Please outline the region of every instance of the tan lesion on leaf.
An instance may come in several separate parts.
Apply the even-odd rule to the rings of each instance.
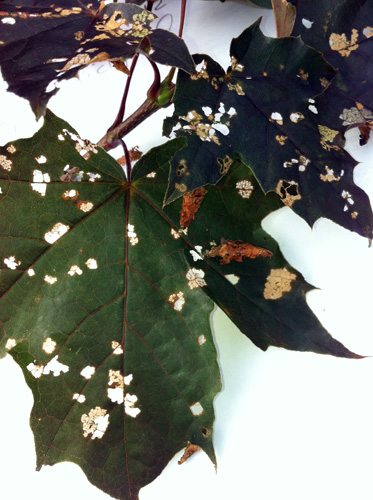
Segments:
[[[82,211],[84,212],[88,212],[92,210],[94,206],[92,202],[88,201],[78,201],[77,204],[77,208]]]
[[[78,31],[74,33],[74,38],[78,41],[82,40],[83,36],[84,36],[84,32],[82,31]]]
[[[359,103],[356,103],[356,107],[352,107],[348,109],[344,109],[342,113],[339,117],[343,122],[342,123],[343,126],[348,126],[353,125],[356,123],[363,123],[367,121],[373,120],[373,112],[369,110],[364,108],[364,106]]]
[[[290,120],[294,123],[298,123],[299,121],[304,119],[304,115],[300,112],[294,112],[290,114]]]
[[[196,71],[190,76],[191,80],[195,80],[194,81],[201,79],[205,79],[208,80],[209,78],[209,76],[207,72],[207,62],[204,60],[202,60],[196,67]]]
[[[111,343],[111,347],[113,351],[113,354],[118,355],[123,354],[123,349],[122,345],[118,342],[116,341],[112,341]]]
[[[227,84],[227,88],[230,90],[234,90],[239,95],[244,96],[245,94],[243,90],[241,85],[238,83],[234,84],[230,82]]]
[[[17,153],[16,152],[17,150],[15,146],[13,145],[11,145],[7,147],[7,151],[11,154]]]
[[[186,272],[186,277],[188,281],[188,285],[191,290],[202,287],[207,285],[206,281],[204,279],[205,273],[203,270],[195,268],[191,268]]]
[[[8,159],[5,155],[0,155],[0,166],[6,171],[11,171],[13,164],[12,160]]]
[[[244,70],[244,66],[243,65],[238,63],[236,58],[233,55],[231,58],[231,63],[232,71],[242,72]]]
[[[185,130],[193,132],[199,137],[202,141],[213,142],[218,145],[221,145],[215,130],[213,126],[209,123],[205,123],[202,121],[203,117],[199,113],[194,110],[190,110],[186,116],[179,116],[180,119],[185,121],[189,124],[183,127]]]
[[[185,159],[181,159],[178,164],[177,168],[176,169],[176,175],[178,176],[187,175],[187,172],[188,168],[187,163]]]
[[[201,450],[201,448],[197,445],[190,443],[189,442],[181,458],[178,462],[179,466],[180,465],[186,462],[192,455]]]
[[[337,135],[338,135],[338,131],[331,129],[326,126],[320,125],[318,125],[318,127],[320,134],[324,140],[324,141],[332,143]]]
[[[320,179],[324,182],[338,182],[340,179],[340,177],[336,177],[333,169],[331,169],[327,166],[325,166],[326,173],[325,175],[321,174],[320,175]]]
[[[291,181],[285,180],[280,180],[277,185],[275,191],[281,198],[283,202],[286,206],[292,207],[295,201],[300,200],[301,196],[299,193],[299,186],[297,182],[292,180]]]
[[[296,279],[296,275],[290,272],[285,268],[281,269],[272,269],[266,281],[263,293],[264,298],[268,300],[277,300],[281,298],[284,294],[290,292],[292,287],[292,282]]]
[[[352,51],[357,50],[359,46],[357,42],[358,38],[358,30],[353,28],[351,34],[351,38],[349,41],[345,33],[341,34],[332,33],[330,36],[329,41],[330,46],[333,51],[337,51],[342,57],[349,57]]]
[[[285,144],[285,142],[288,138],[287,136],[283,135],[276,135],[275,138],[278,143],[282,146],[286,145]]]
[[[257,247],[247,242],[227,240],[222,237],[220,246],[214,246],[206,253],[206,257],[211,258],[219,258],[220,265],[230,264],[233,261],[242,262],[245,258],[254,259],[258,257],[269,258],[273,256],[272,252],[266,249],[259,247]]]
[[[88,414],[83,414],[81,418],[81,422],[83,430],[83,436],[86,437],[90,436],[93,441],[96,438],[101,439],[104,435],[109,424],[109,414],[107,414],[107,410],[97,406],[95,408],[90,410]]]
[[[69,60],[61,70],[62,71],[67,71],[73,67],[74,66],[85,66],[89,65],[91,61],[91,57],[87,54],[86,53],[82,53],[75,56]]]
[[[233,159],[227,155],[226,154],[225,158],[218,158],[217,160],[220,167],[220,173],[221,175],[225,175],[228,171],[233,162]]]
[[[322,87],[327,88],[330,82],[329,81],[329,80],[324,77],[321,77],[320,79],[320,83]]]
[[[306,73],[302,68],[301,70],[300,68],[299,73],[297,76],[304,81],[307,81],[309,76],[309,73]]]
[[[183,193],[184,193],[187,191],[187,187],[186,184],[182,183],[175,183],[175,189],[180,192]]]

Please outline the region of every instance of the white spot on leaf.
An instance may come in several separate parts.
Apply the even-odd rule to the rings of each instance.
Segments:
[[[44,238],[48,243],[52,244],[55,242],[64,235],[64,234],[68,232],[70,228],[66,225],[62,223],[56,223],[51,230],[46,233],[45,232]]]
[[[69,367],[68,366],[63,364],[58,361],[58,355],[56,355],[44,368],[44,375],[49,375],[47,374],[53,373],[55,377],[60,375],[62,372],[65,373],[69,371]]]
[[[240,278],[240,277],[234,274],[226,274],[225,277],[231,284],[235,285],[239,282]]]
[[[203,334],[198,337],[198,342],[201,347],[207,340],[206,338]]]
[[[49,275],[45,275],[44,277],[44,281],[50,285],[52,285],[56,283],[58,279],[56,278],[58,277],[54,277]]]
[[[254,189],[254,188],[251,182],[247,180],[241,180],[236,183],[236,190],[237,188],[239,194],[242,198],[246,199],[250,198],[251,195]]]
[[[44,342],[42,348],[47,354],[49,354],[53,353],[56,347],[56,342],[52,340],[52,339],[48,337]]]
[[[40,157],[35,157],[35,159],[39,164],[43,164],[47,162],[47,158],[43,155],[38,156]]]
[[[312,26],[314,22],[315,21],[311,21],[305,18],[303,18],[302,21],[303,26],[307,29],[310,29]]]
[[[113,350],[113,354],[118,355],[123,354],[123,349],[121,345],[116,341],[112,341],[112,343],[111,345]]]
[[[87,365],[80,373],[80,375],[84,377],[86,380],[90,379],[95,372],[96,371],[95,367]]]
[[[280,125],[284,124],[283,123],[283,118],[281,114],[277,112],[273,112],[271,115],[271,119],[275,121]]]
[[[137,396],[127,393],[124,400],[125,406],[125,413],[132,417],[132,418],[136,418],[137,416],[141,411],[139,408],[135,408],[135,404],[138,400]]]
[[[127,234],[131,245],[134,246],[139,242],[137,235],[134,231],[134,225],[130,224],[128,224],[127,227]]]
[[[98,268],[97,260],[93,258],[89,258],[85,263],[85,264],[88,268],[89,269],[93,270]]]
[[[203,260],[202,256],[201,258],[202,246],[197,245],[196,247],[195,245],[195,250],[190,250],[190,254],[192,255],[194,262],[198,261],[199,260]]]
[[[183,308],[185,304],[185,300],[184,295],[182,291],[179,291],[179,292],[175,294],[171,294],[168,298],[168,302],[172,304],[175,311],[180,312]]]
[[[298,112],[294,112],[290,114],[290,120],[294,123],[299,123],[297,122],[304,119],[304,115],[302,113]]]
[[[27,272],[30,277],[35,276],[35,272],[34,269],[28,269],[28,270]]]
[[[81,394],[76,393],[73,395],[73,399],[80,403],[84,403],[86,399],[86,397],[85,396]]]
[[[5,266],[6,265],[9,269],[14,270],[21,264],[21,260],[17,262],[15,256],[10,256],[4,259]]]
[[[44,366],[40,365],[36,365],[33,363],[31,363],[26,367],[28,371],[30,371],[32,376],[35,378],[39,378],[42,376],[44,368]]]
[[[9,350],[15,347],[17,342],[16,341],[14,338],[9,338],[6,343],[5,346],[6,349]]]
[[[190,406],[190,409],[193,415],[196,416],[200,416],[204,412],[204,408],[202,406],[199,402],[197,402]]]
[[[6,157],[7,156],[1,155],[0,156],[0,166],[6,171],[11,171],[13,163],[13,162]]]
[[[10,17],[6,17],[1,20],[3,24],[8,24],[13,25],[17,22],[16,21],[14,18]]]
[[[70,276],[74,276],[75,274],[82,275],[83,273],[83,271],[77,265],[73,265],[68,272],[68,273]]]

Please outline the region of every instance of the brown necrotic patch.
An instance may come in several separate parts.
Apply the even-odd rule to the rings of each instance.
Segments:
[[[298,183],[294,181],[280,180],[277,185],[275,191],[281,198],[283,202],[286,206],[292,207],[295,201],[300,200],[301,196],[298,189]]]

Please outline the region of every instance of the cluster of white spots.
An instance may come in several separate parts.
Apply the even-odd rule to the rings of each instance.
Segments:
[[[191,74],[191,79],[194,80],[198,80],[202,78],[208,80],[209,78],[209,76],[206,70],[207,68],[207,64],[205,60],[202,60],[201,63],[197,64],[196,68],[196,72],[192,75]]]
[[[88,437],[91,433],[91,439],[93,440],[96,438],[101,439],[104,435],[109,424],[109,414],[107,414],[107,410],[96,406],[95,408],[90,410],[88,414],[82,414],[81,421],[83,429],[83,433],[84,437]]]
[[[87,172],[87,174],[89,178],[89,182],[95,182],[96,180],[101,178],[101,175],[96,173]]]
[[[236,189],[238,190],[238,194],[243,198],[246,199],[250,198],[251,195],[254,189],[253,185],[250,181],[246,180],[241,180],[236,183]]]
[[[48,243],[52,244],[54,243],[66,233],[68,232],[70,228],[66,225],[62,223],[56,223],[51,230],[46,233],[45,232],[44,238]]]
[[[195,250],[190,250],[190,254],[192,255],[194,262],[195,262],[199,260],[203,260],[203,257],[201,256],[202,250],[202,246],[198,245],[194,246]]]
[[[297,122],[304,119],[304,115],[302,113],[298,112],[294,112],[290,114],[290,120],[294,123],[299,123]]]
[[[235,285],[239,282],[240,278],[240,277],[234,274],[226,274],[225,277],[231,284]]]
[[[314,22],[315,21],[311,21],[305,18],[303,18],[302,21],[303,26],[307,29],[310,29],[312,26]]]
[[[125,413],[132,417],[132,418],[136,418],[137,416],[141,411],[140,409],[134,406],[138,400],[137,396],[127,393],[125,396],[124,400],[125,408]]]
[[[9,350],[10,350],[15,347],[17,342],[16,341],[14,338],[9,338],[6,343],[5,346],[6,349]]]
[[[44,368],[44,366],[40,365],[36,365],[33,363],[29,363],[26,368],[27,368],[27,370],[31,372],[31,375],[35,378],[39,378],[42,376]]]
[[[59,376],[62,372],[65,373],[69,371],[69,367],[63,364],[58,361],[58,354],[45,366],[41,365],[36,365],[33,363],[31,363],[26,367],[31,373],[34,378],[40,378],[43,374],[46,375],[53,373],[54,377]]]
[[[11,145],[7,147],[7,151],[11,154],[14,154],[17,150],[15,146],[13,145]]]
[[[44,197],[46,193],[47,185],[50,181],[50,177],[48,173],[43,174],[40,170],[34,170],[33,173],[33,181],[31,185],[32,190]]]
[[[244,66],[243,65],[238,63],[236,58],[233,56],[231,56],[231,62],[232,70],[235,71],[242,72],[244,70]]]
[[[214,128],[211,124],[207,124],[202,122],[202,116],[194,110],[188,112],[186,116],[180,116],[180,118],[188,123],[188,125],[184,125],[183,129],[189,131],[193,132],[204,142],[213,142],[220,146],[220,143],[218,137]]]
[[[78,265],[73,265],[68,272],[68,273],[70,276],[74,276],[75,274],[80,275],[84,274],[83,273],[83,272],[79,267]]]
[[[75,141],[75,148],[78,153],[86,159],[90,158],[89,157],[89,153],[92,152],[97,155],[98,151],[96,145],[91,143],[89,140],[84,140],[78,135],[72,132],[67,129],[63,129],[64,136],[69,135],[72,140]],[[61,71],[65,71],[74,65],[86,64],[90,61],[90,57],[86,54],[82,54],[76,56],[68,62],[65,66]],[[85,61],[82,60],[85,59]]]
[[[156,172],[154,171],[146,175],[147,178],[155,178],[156,176]]]
[[[80,403],[84,403],[86,399],[86,397],[85,396],[81,394],[75,393],[72,398],[75,400]]]
[[[123,353],[123,349],[119,342],[115,341],[112,341],[111,346],[113,350],[113,354],[116,355],[124,354]]]
[[[77,198],[79,194],[79,193],[77,190],[73,189],[69,190],[68,190],[63,193],[62,197],[64,200],[68,200],[75,201]]]
[[[0,156],[0,166],[6,171],[11,171],[13,163],[13,162],[6,157],[7,156],[1,155]]]
[[[173,307],[175,311],[180,312],[183,308],[185,304],[185,300],[184,295],[182,291],[180,291],[174,294],[170,294],[167,300],[168,300],[169,303],[173,304]]]
[[[44,281],[48,284],[51,285],[55,284],[58,280],[57,277],[54,277],[49,275],[45,275],[44,277]]]
[[[92,202],[88,201],[79,201],[77,204],[77,208],[82,211],[86,213],[93,209],[94,205]]]
[[[118,369],[117,371],[110,369],[108,379],[108,386],[107,393],[110,400],[115,403],[121,404],[124,400],[124,377]],[[134,376],[131,375],[127,377],[128,386]]]
[[[21,261],[17,261],[15,256],[10,256],[5,258],[4,259],[4,263],[9,269],[14,270],[21,264]]]
[[[205,343],[207,340],[205,336],[206,335],[201,334],[198,338],[198,343],[201,347],[204,343],[205,345]]]
[[[90,379],[95,372],[96,371],[95,367],[91,366],[87,365],[89,366],[87,366],[81,370],[80,375],[84,377],[86,380]]]
[[[204,279],[205,273],[203,270],[194,268],[190,268],[186,274],[186,277],[188,281],[188,285],[191,290],[195,288],[203,287],[208,285]]]
[[[54,351],[57,345],[55,341],[54,341],[49,337],[43,342],[42,349],[48,354],[52,354]]]
[[[272,269],[269,276],[267,278],[263,294],[264,298],[268,300],[276,300],[282,297],[284,293],[290,292],[292,285],[292,281],[296,280],[296,275],[290,272],[285,268],[281,269]]]
[[[27,270],[28,275],[31,277],[35,276],[35,272],[34,269],[31,268]]]
[[[348,211],[348,204],[353,206],[354,202],[352,195],[348,192],[349,191],[343,190],[341,194],[342,198],[346,200],[347,203],[346,203],[344,207],[344,211]]]
[[[47,158],[43,155],[38,156],[40,157],[35,157],[35,159],[39,164],[43,164],[47,162]]]
[[[303,155],[301,155],[298,151],[299,156],[298,160],[294,158],[289,161],[284,162],[283,165],[284,168],[293,167],[294,165],[298,165],[298,169],[301,173],[305,171],[307,166],[310,164],[310,160]]]
[[[134,246],[139,242],[136,232],[134,232],[134,225],[130,224],[128,224],[127,227],[127,234],[131,245]]]
[[[92,258],[89,258],[85,263],[88,269],[93,270],[98,268],[98,264],[96,259]]]
[[[321,174],[320,175],[320,179],[325,182],[336,182],[340,180],[340,176],[336,177],[333,169],[331,169],[327,166],[325,166],[326,173],[325,175]]]
[[[283,125],[283,119],[282,115],[278,112],[272,112],[271,116],[271,120],[277,121],[276,122],[277,124],[282,125]]]
[[[187,235],[188,231],[188,228],[184,228],[177,230],[176,230],[173,228],[171,228],[171,233],[172,237],[176,240],[180,238],[181,236],[181,234],[183,234]]]
[[[58,361],[58,355],[57,355],[46,365],[45,365],[43,373],[46,375],[51,374],[52,372],[55,377],[60,375],[63,371],[63,373],[67,373],[69,371],[69,367],[68,366],[63,364]]]
[[[6,17],[1,20],[3,24],[8,24],[12,25],[16,23],[16,20],[14,18],[10,17]]]
[[[313,104],[315,104],[315,100],[313,99],[309,99],[308,101],[309,103],[308,108],[312,113],[317,114],[318,114],[318,111],[315,105]]]
[[[202,406],[200,402],[197,402],[190,406],[190,409],[193,415],[196,416],[200,416],[204,412],[204,408]]]

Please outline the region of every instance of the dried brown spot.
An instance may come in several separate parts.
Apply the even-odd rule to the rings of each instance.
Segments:
[[[185,159],[181,159],[176,169],[176,174],[177,176],[181,176],[186,174],[188,168],[187,163]]]
[[[238,63],[236,58],[232,56],[231,59],[231,63],[232,71],[242,72],[244,70],[244,66],[243,65]]]
[[[60,181],[68,183],[69,182],[75,182],[77,178],[79,175],[79,169],[78,167],[74,167],[69,169],[60,177]]]
[[[180,212],[180,226],[183,228],[188,227],[194,218],[196,213],[199,209],[202,202],[207,191],[204,187],[200,187],[195,190],[189,193],[183,194],[182,209]]]
[[[358,215],[358,212],[355,211],[351,213],[351,217],[354,219],[356,219]]]
[[[299,123],[297,122],[304,119],[304,115],[302,113],[298,112],[294,112],[290,114],[290,120],[294,123]]]
[[[210,434],[211,433],[210,430],[205,427],[200,427],[200,430],[203,436],[203,437],[207,438]]]
[[[321,86],[325,88],[328,87],[329,83],[330,83],[329,80],[328,81],[325,77],[321,77],[323,78],[320,78],[320,82]]]
[[[175,183],[175,189],[182,193],[186,192],[187,191],[187,187],[184,183],[178,184],[180,183]]]
[[[305,73],[303,69],[300,69],[299,71],[299,75],[296,75],[300,78],[305,81],[307,81],[308,77],[309,77],[309,73]]]
[[[179,461],[178,462],[179,466],[180,465],[184,463],[195,453],[201,450],[201,448],[197,445],[191,444],[193,443],[188,443],[183,455]]]
[[[63,68],[62,67],[61,71],[67,71],[73,67],[74,66],[84,66],[88,65],[91,61],[90,55],[82,53],[75,56],[67,62]]]
[[[204,60],[196,66],[196,72],[193,74],[192,74],[190,78],[193,80],[205,79],[209,80],[209,76],[206,70],[207,68],[207,64],[205,60]]]
[[[282,297],[284,293],[290,292],[292,285],[292,281],[296,280],[296,275],[290,272],[285,268],[281,269],[272,269],[269,276],[268,275],[263,294],[265,299],[270,300],[276,300]]]
[[[93,440],[96,438],[101,439],[103,436],[109,424],[109,416],[106,409],[103,409],[97,406],[93,410],[92,408],[88,414],[82,414],[81,420],[83,431],[84,437],[88,437],[91,433],[91,439]]]
[[[288,138],[287,136],[281,135],[276,135],[275,138],[278,143],[282,146],[286,145],[285,144],[285,142]]]
[[[178,291],[180,292],[172,294],[168,297],[167,301],[172,304],[175,311],[180,312],[183,308],[185,304],[185,300],[184,295],[182,291]]]
[[[352,51],[358,49],[359,45],[356,43],[358,39],[358,30],[353,29],[351,34],[351,38],[352,39],[348,40],[346,34],[341,34],[332,33],[329,39],[329,42],[332,50],[338,51],[341,56],[345,57],[349,57]]]
[[[263,248],[254,246],[249,243],[239,241],[225,240],[223,237],[220,245],[216,247],[214,246],[207,252],[206,256],[210,258],[219,257],[221,265],[228,264],[232,261],[242,262],[244,258],[254,259],[258,257],[267,257],[271,258],[274,254],[272,252]]]
[[[298,187],[298,183],[294,181],[280,180],[277,185],[275,191],[280,196],[282,200],[285,205],[291,207],[294,203],[296,201],[301,199],[301,195],[299,194]]]
[[[332,143],[337,135],[338,135],[338,131],[331,129],[326,126],[320,125],[318,125],[318,128],[321,136],[324,141]]]
[[[74,38],[78,41],[79,41],[83,38],[84,34],[84,32],[82,31],[78,31],[74,33]]]
[[[65,200],[75,201],[78,197],[79,196],[79,192],[77,190],[71,189],[73,190],[68,190],[63,193],[62,195],[62,199]]]
[[[330,182],[339,181],[340,179],[340,177],[336,177],[334,173],[334,170],[329,168],[328,166],[325,166],[326,174],[324,175],[320,174],[320,179],[324,182]]]
[[[243,91],[242,87],[239,83],[233,84],[230,81],[227,86],[229,90],[234,90],[236,91],[238,95],[245,95],[244,91]]]

